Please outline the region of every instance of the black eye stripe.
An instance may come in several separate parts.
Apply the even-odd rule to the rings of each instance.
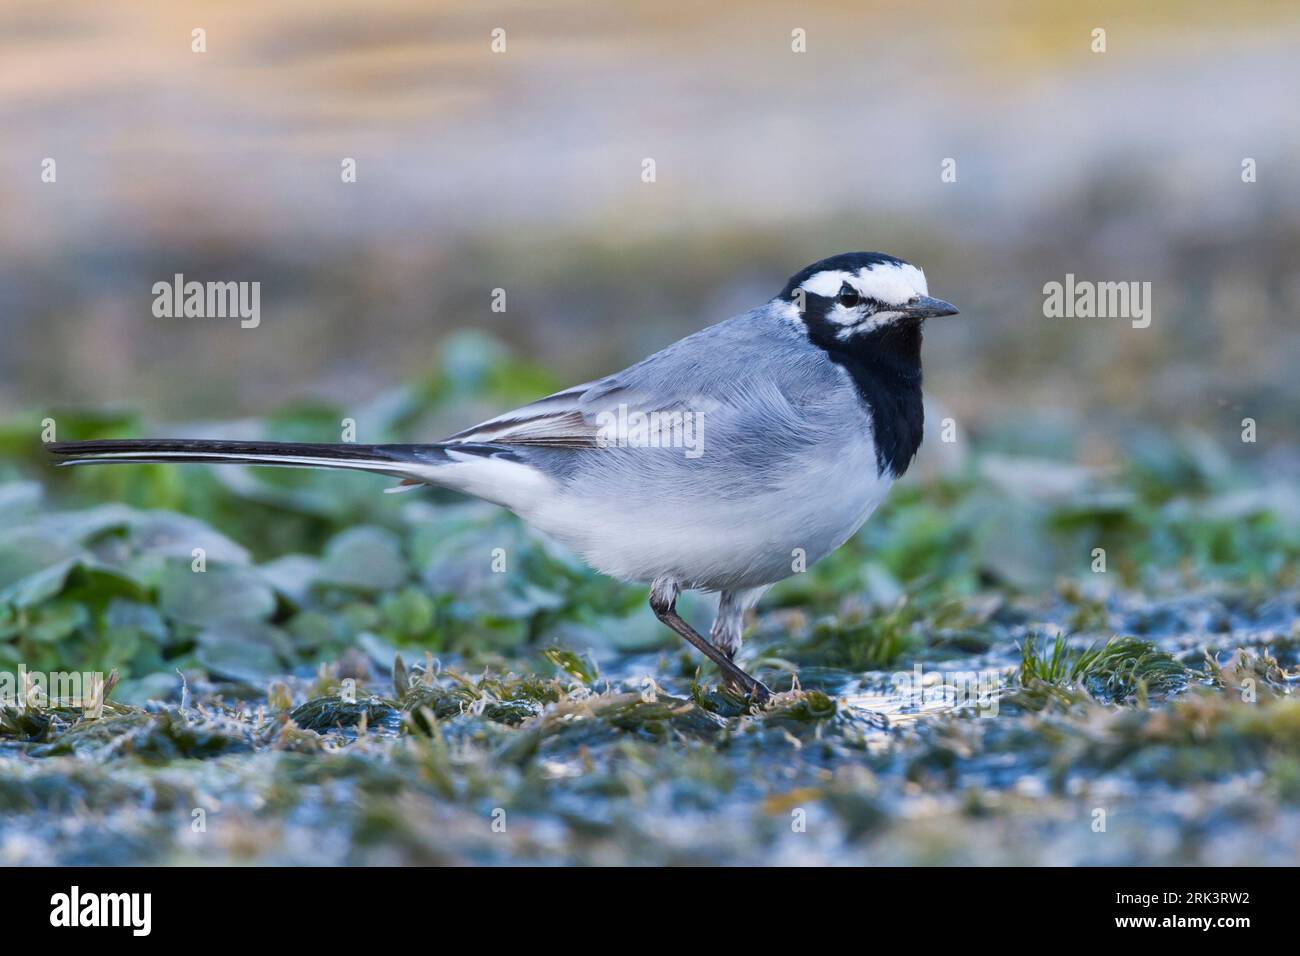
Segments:
[[[874,313],[887,310],[890,308],[878,299],[863,295],[846,281],[834,297],[834,301],[843,307],[852,308],[859,306],[866,306],[870,313]]]

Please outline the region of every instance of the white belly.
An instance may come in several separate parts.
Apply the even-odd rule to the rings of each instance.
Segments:
[[[519,510],[521,516],[582,555],[598,571],[625,581],[647,582],[664,575],[677,579],[684,588],[712,590],[756,587],[771,584],[800,572],[841,545],[856,532],[885,497],[893,478],[878,475],[873,445],[867,439],[831,449],[823,456],[803,460],[799,473],[792,473],[745,494],[723,494],[706,482],[699,488],[678,488],[675,496],[636,495],[621,499],[572,493],[571,488]]]

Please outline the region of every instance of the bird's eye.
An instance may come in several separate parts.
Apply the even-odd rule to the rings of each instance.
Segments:
[[[842,286],[837,296],[837,302],[842,306],[848,308],[856,307],[860,301],[860,294],[851,286],[846,282]]]

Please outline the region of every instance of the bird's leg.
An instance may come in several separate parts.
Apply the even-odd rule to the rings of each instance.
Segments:
[[[723,590],[720,595],[718,610],[710,634],[710,641],[729,658],[734,659],[735,654],[741,647],[745,616],[748,611],[755,606],[763,594],[768,590],[769,585],[741,590]]]
[[[733,662],[728,655],[722,652],[697,632],[676,612],[675,605],[679,590],[676,582],[660,579],[653,583],[650,594],[650,604],[658,619],[694,646],[718,666],[727,684],[738,688],[759,703],[763,703],[771,698],[771,691],[766,685],[746,673]]]

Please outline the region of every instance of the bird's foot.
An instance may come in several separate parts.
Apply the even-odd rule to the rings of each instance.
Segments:
[[[727,686],[737,689],[756,703],[763,704],[771,699],[773,693],[766,685],[751,676],[734,663],[730,654],[721,650],[697,632],[676,612],[675,603],[677,595],[676,585],[668,581],[662,586],[657,581],[651,592],[650,604],[658,619],[676,632],[717,665]]]
[[[763,682],[751,676],[733,664],[734,674],[724,671],[723,675],[724,681],[728,687],[750,698],[757,704],[765,704],[771,700],[773,693]]]

